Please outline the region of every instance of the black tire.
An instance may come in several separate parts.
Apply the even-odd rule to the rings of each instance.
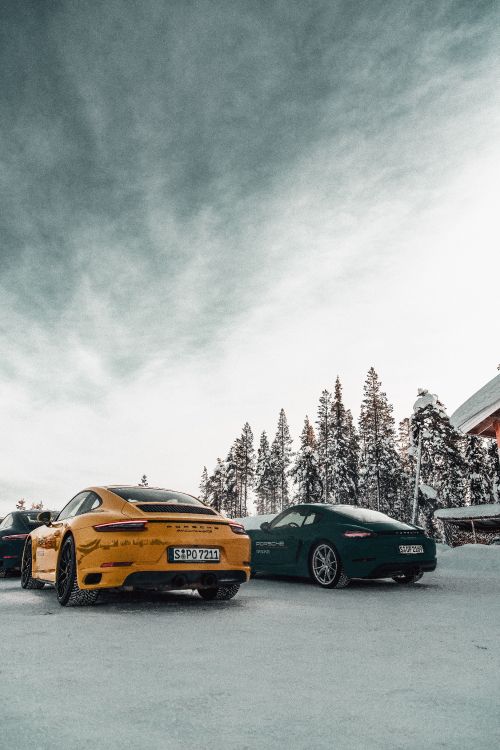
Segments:
[[[98,590],[81,590],[78,585],[77,574],[77,567],[74,541],[72,536],[68,536],[64,541],[59,558],[57,569],[55,585],[57,598],[61,606],[88,606],[93,604],[97,599],[99,592]]]
[[[413,584],[419,581],[423,576],[423,571],[418,573],[410,574],[406,574],[398,576],[394,576],[393,579],[395,582],[401,585],[406,585]]]
[[[0,579],[9,577],[8,576],[8,571],[5,569],[0,569]]]
[[[24,546],[21,569],[21,586],[25,589],[43,589],[45,585],[44,582],[38,580],[32,577],[32,544],[30,539],[28,539]]]
[[[322,541],[315,544],[311,551],[309,567],[312,581],[323,588],[344,588],[349,584],[350,578],[344,572],[340,556],[333,545],[326,541]]]
[[[203,599],[210,601],[214,600],[221,601],[226,601],[231,599],[238,593],[240,586],[239,584],[232,584],[213,588],[199,589],[198,592]]]

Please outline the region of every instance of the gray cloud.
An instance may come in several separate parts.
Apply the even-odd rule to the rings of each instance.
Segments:
[[[223,353],[224,343],[295,268],[300,268],[295,289],[301,305],[307,296],[326,299],[390,262],[391,254],[405,251],[392,242],[379,243],[376,233],[391,211],[394,223],[437,198],[432,191],[457,167],[464,152],[473,152],[490,133],[489,117],[498,78],[498,3],[482,1],[401,2],[397,0],[303,1],[90,1],[84,2],[3,2],[0,9],[1,124],[0,309],[0,380],[24,384],[35,399],[83,402],[105,399],[113,383],[128,382],[142,367],[174,368],[179,360],[201,370]],[[329,271],[309,287],[303,258]],[[354,245],[345,239],[356,230],[374,238]]]

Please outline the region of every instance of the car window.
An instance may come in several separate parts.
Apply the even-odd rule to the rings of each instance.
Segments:
[[[75,514],[73,515],[81,515],[87,513],[96,508],[101,504],[101,500],[94,492],[89,492],[87,496],[83,502],[79,506]]]
[[[310,512],[306,517],[303,524],[304,526],[309,525],[311,525],[315,523],[319,520],[320,516],[321,515],[316,512]]]
[[[67,518],[74,517],[77,513],[79,508],[88,496],[89,492],[82,492],[77,495],[62,509],[57,518],[57,520],[62,520]]]
[[[8,514],[10,515],[6,516],[0,525],[0,529],[9,528],[12,526],[13,520],[13,514]]]
[[[307,511],[305,509],[297,510],[292,509],[287,511],[280,516],[271,523],[271,528],[275,529],[278,528],[283,528],[289,526],[291,523],[300,527],[303,523],[305,514]]]

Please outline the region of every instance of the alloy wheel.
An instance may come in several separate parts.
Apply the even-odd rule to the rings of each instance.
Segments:
[[[60,600],[64,598],[67,593],[67,589],[72,586],[73,578],[73,556],[72,543],[66,542],[61,553],[56,580],[57,595]]]
[[[338,561],[334,549],[329,545],[324,543],[318,545],[313,552],[312,561],[312,571],[315,578],[318,583],[324,586],[331,586],[334,582],[338,572]]]

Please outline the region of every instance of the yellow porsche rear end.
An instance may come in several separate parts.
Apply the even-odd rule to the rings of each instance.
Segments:
[[[117,502],[104,502],[102,508],[88,517],[86,524],[80,523],[76,537],[77,585],[82,589],[99,589],[121,587],[145,588],[214,590],[222,587],[235,586],[248,581],[250,574],[250,541],[241,525],[223,517],[214,510],[199,503],[191,506],[178,501],[158,502],[160,490],[109,487],[95,489],[101,496],[109,494],[122,499],[118,513]]]

